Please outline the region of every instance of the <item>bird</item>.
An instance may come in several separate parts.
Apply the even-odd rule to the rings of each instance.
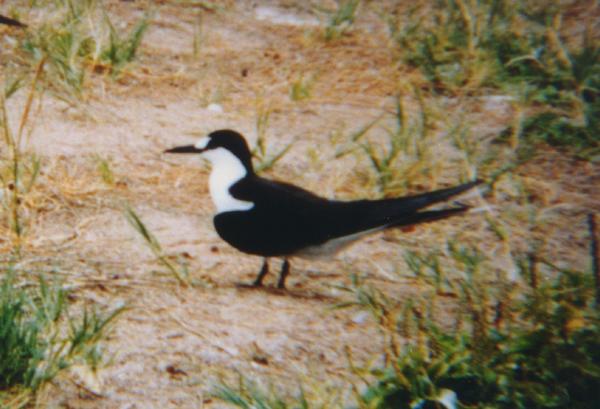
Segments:
[[[475,187],[483,181],[477,180],[447,188],[410,196],[372,200],[365,199],[348,201],[327,199],[293,184],[265,178],[257,174],[253,168],[251,151],[244,137],[234,130],[222,129],[210,133],[191,145],[178,146],[164,151],[169,154],[198,154],[212,163],[209,178],[209,192],[216,211],[213,222],[216,232],[225,242],[244,253],[263,257],[263,266],[251,286],[262,287],[265,276],[269,273],[269,258],[277,257],[283,260],[276,288],[284,289],[286,279],[290,272],[290,257],[327,258],[365,236],[381,230],[439,220],[466,212],[470,207],[459,203],[452,207],[436,210],[422,210],[431,205],[445,201]]]

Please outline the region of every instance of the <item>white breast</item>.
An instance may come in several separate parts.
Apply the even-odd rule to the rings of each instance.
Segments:
[[[216,208],[218,213],[232,211],[246,210],[250,209],[254,206],[254,202],[239,200],[233,197],[229,190],[233,185],[246,176],[247,172],[245,168],[239,159],[229,151],[223,148],[216,148],[218,149],[208,150],[201,155],[212,163],[212,170],[209,179],[209,189],[212,200]]]

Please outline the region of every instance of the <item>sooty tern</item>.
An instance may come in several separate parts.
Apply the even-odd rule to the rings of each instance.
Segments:
[[[165,153],[185,154],[196,153],[209,160],[212,165],[209,181],[209,191],[216,210],[213,222],[220,237],[234,247],[243,252],[264,257],[263,267],[252,285],[260,287],[268,271],[268,257],[280,257],[284,258],[277,288],[283,288],[290,269],[289,257],[316,257],[334,253],[367,234],[387,228],[417,224],[441,219],[465,212],[469,207],[462,205],[439,210],[420,211],[425,207],[441,202],[468,190],[481,182],[475,181],[449,188],[412,196],[387,199],[346,201],[328,200],[291,184],[266,179],[256,174],[253,169],[250,150],[243,136],[233,130],[218,130],[201,139],[194,145],[179,146],[165,151]]]

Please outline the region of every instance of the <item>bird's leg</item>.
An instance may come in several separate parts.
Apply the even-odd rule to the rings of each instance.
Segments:
[[[289,259],[284,259],[284,262],[283,262],[277,287],[280,289],[284,289],[285,287],[285,281],[290,271],[290,264],[288,260]]]
[[[253,283],[254,288],[255,287],[259,287],[263,285],[262,281],[263,281],[264,277],[268,274],[269,270],[268,260],[269,259],[265,258],[264,259],[263,265],[257,277]]]

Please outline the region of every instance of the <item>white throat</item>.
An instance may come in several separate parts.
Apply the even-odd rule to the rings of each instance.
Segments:
[[[232,186],[248,174],[244,166],[238,158],[228,150],[224,148],[217,148],[205,151],[201,156],[211,161],[212,167],[209,179],[209,189],[212,200],[216,208],[218,213],[251,209],[255,204],[252,202],[240,200],[233,197],[229,191]]]

